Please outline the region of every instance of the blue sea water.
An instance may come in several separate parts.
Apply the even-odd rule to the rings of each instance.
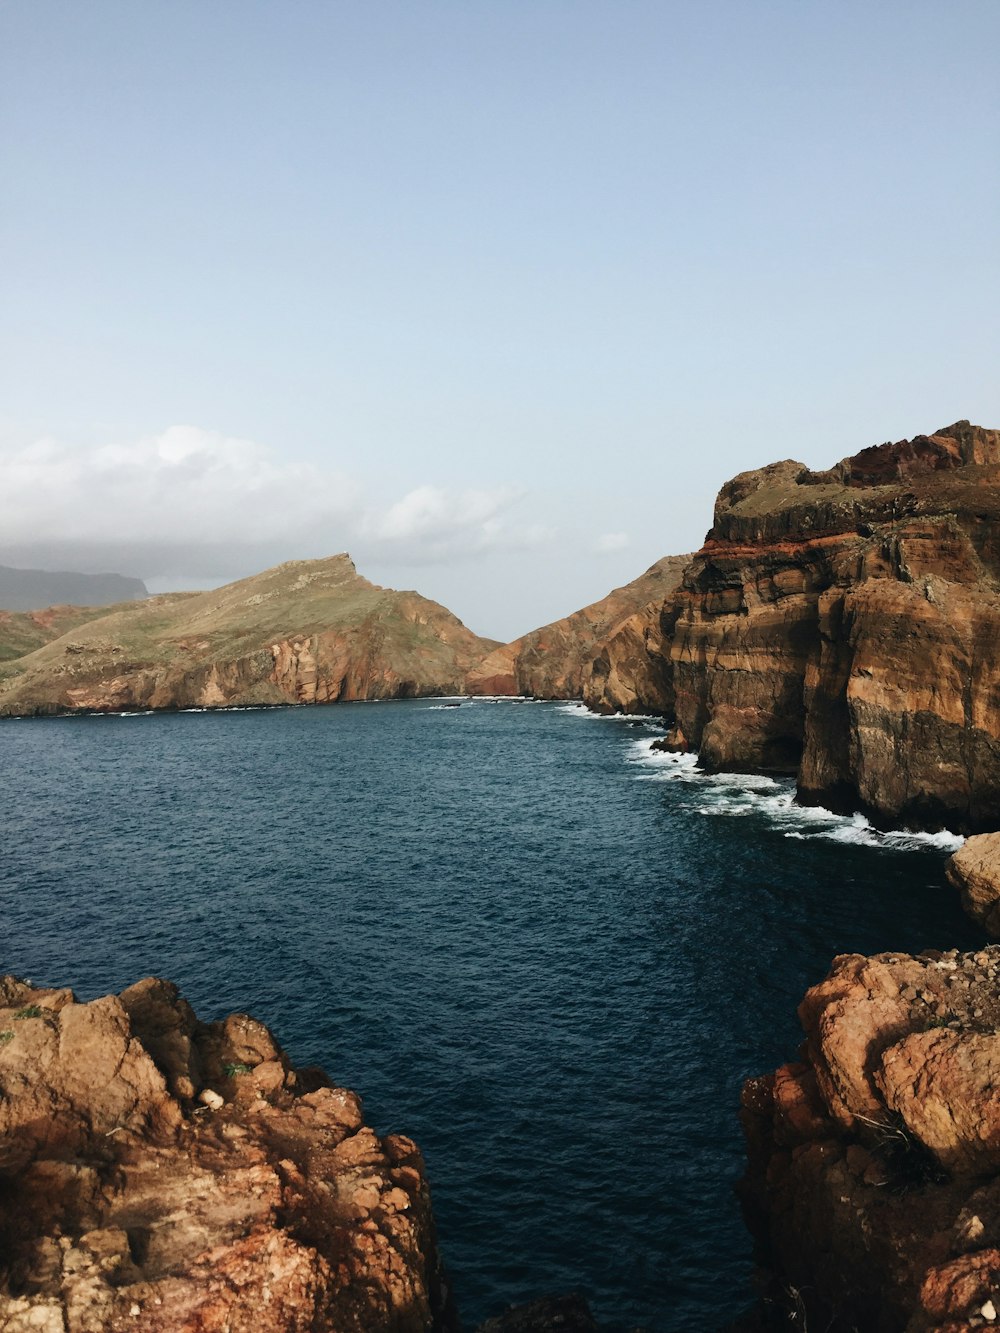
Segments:
[[[708,779],[686,761],[649,752],[654,726],[595,718],[574,705],[475,701],[454,709],[426,701],[324,708],[18,721],[0,724],[4,801],[0,838],[1,968],[92,997],[153,973],[175,979],[203,1019],[245,1009],[269,1023],[296,1063],[316,1063],[361,1094],[375,1128],[410,1133],[424,1148],[443,1250],[466,1326],[534,1295],[579,1289],[609,1328],[715,1329],[751,1300],[749,1247],[732,1192],[744,1161],[736,1114],[741,1081],[795,1055],[797,1002],[838,952],[979,945],[942,875],[947,839],[880,838],[863,823],[795,808],[790,784],[757,777]]]

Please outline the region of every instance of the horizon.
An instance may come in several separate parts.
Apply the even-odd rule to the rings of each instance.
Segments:
[[[347,547],[374,583],[421,591],[482,635],[506,641],[595,601],[665,556],[700,546],[719,487],[734,474],[789,456],[817,469],[874,444],[935,430],[958,419],[1000,422],[993,315],[1000,292],[994,225],[1000,190],[992,165],[1000,124],[991,60],[1000,35],[1000,10],[984,0],[810,9],[786,0],[755,7],[714,0],[696,10],[636,0],[470,10],[452,0],[418,12],[397,0],[360,10],[306,0],[292,12],[259,0],[144,5],[40,0],[0,12],[6,156],[3,252],[8,279],[0,403],[0,561],[17,566],[134,574],[155,591],[218,586],[285,561]]]

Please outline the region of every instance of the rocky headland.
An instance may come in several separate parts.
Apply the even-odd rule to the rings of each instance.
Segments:
[[[468,670],[497,644],[477,637],[445,608],[415,593],[383,589],[359,575],[347,554],[323,560],[294,561],[210,592],[161,595],[95,615],[65,608],[0,622],[0,645],[39,631],[39,619],[62,631],[34,649],[0,662],[0,716],[69,712],[223,707],[418,697],[462,692]]]
[[[668,556],[654,564],[638,578],[566,617],[491,651],[466,677],[466,690],[473,695],[528,695],[544,699],[589,699],[604,711],[641,712],[648,697],[659,696],[659,684],[651,681],[661,669],[661,644],[648,630],[660,605],[677,587],[689,556]]]
[[[837,957],[826,980],[809,990],[798,1012],[806,1036],[799,1060],[746,1084],[741,1099],[750,1165],[741,1190],[745,1212],[756,1239],[769,1326],[884,1333],[953,1333],[997,1323],[1000,1313],[1000,948],[990,946],[978,952]]]
[[[315,1069],[294,1070],[266,1026],[243,1014],[202,1024],[171,983],[150,979],[90,1003],[78,1003],[70,990],[40,989],[8,976],[0,979],[0,1323],[8,1333],[252,1333],[302,1333],[322,1329],[424,1333],[454,1326],[443,1283],[424,1165],[414,1143],[402,1135],[377,1136],[365,1123],[359,1099]]]
[[[646,701],[672,725],[667,746],[697,751],[708,770],[758,770],[796,775],[800,800],[844,812],[860,810],[878,824],[986,832],[997,826],[1000,800],[1000,434],[961,422],[930,435],[869,448],[820,473],[791,460],[742,474],[722,488],[706,543],[685,568],[680,589],[657,609],[642,629],[649,642],[660,642],[659,689]]]

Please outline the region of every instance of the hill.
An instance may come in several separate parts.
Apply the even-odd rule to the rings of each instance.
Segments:
[[[0,715],[324,702],[437,695],[461,692],[467,671],[497,644],[476,636],[446,609],[416,593],[383,589],[360,576],[345,553],[324,560],[294,561],[210,592],[169,594],[119,606],[107,613],[73,622],[73,608],[66,608],[66,631],[24,655],[0,663]]]
[[[467,677],[466,686],[470,694],[531,695],[540,698],[579,698],[599,692],[593,681],[595,666],[602,686],[611,670],[607,644],[637,613],[658,608],[677,585],[689,556],[669,556],[657,562],[636,579],[561,620],[535,630],[492,651]],[[640,659],[646,657],[644,647],[630,643],[635,672],[643,669]],[[612,706],[630,710],[630,699],[621,696]],[[617,664],[622,655],[610,650]]]

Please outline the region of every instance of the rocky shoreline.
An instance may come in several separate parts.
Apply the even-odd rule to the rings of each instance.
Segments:
[[[171,983],[150,979],[90,1003],[78,1004],[70,990],[39,989],[7,976],[0,980],[0,1167],[3,1191],[0,1326],[12,1333],[236,1333],[304,1333],[308,1330],[450,1330],[457,1325],[443,1277],[424,1166],[417,1146],[403,1135],[378,1136],[365,1124],[359,1099],[315,1069],[294,1070],[266,1026],[241,1013],[216,1023],[202,1024]]]
[[[991,946],[974,953],[847,955],[837,958],[827,979],[809,990],[798,1012],[806,1038],[798,1059],[767,1076],[747,1081],[741,1101],[750,1164],[740,1192],[761,1268],[764,1326],[888,1333],[953,1333],[996,1323],[1000,1314],[1000,972],[1000,948]]]

